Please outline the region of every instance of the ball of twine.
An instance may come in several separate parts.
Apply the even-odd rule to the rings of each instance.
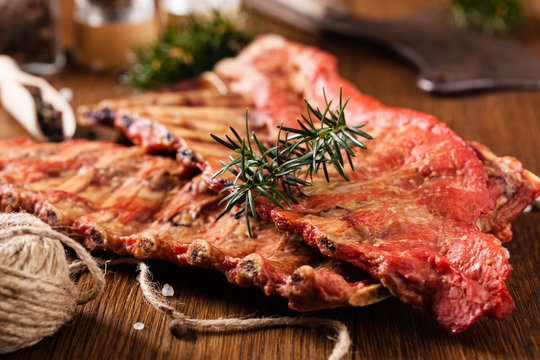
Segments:
[[[54,334],[60,327],[73,318],[77,304],[86,303],[101,293],[105,285],[104,275],[98,264],[81,245],[63,234],[55,231],[35,217],[28,214],[0,214],[0,354],[7,353],[36,344],[44,337]],[[86,293],[80,293],[76,283],[71,278],[75,270],[82,266],[86,266],[93,277],[93,285]],[[81,262],[68,262],[64,245],[72,249]]]

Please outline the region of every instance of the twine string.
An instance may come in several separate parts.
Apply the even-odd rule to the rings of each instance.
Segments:
[[[341,321],[312,317],[268,317],[241,319],[237,318],[199,319],[189,317],[167,304],[157,292],[154,288],[153,284],[150,279],[151,274],[147,265],[143,262],[139,262],[138,267],[140,272],[138,279],[144,298],[156,309],[173,319],[170,325],[170,329],[173,334],[178,337],[184,335],[187,331],[204,332],[249,331],[264,328],[290,326],[327,328],[336,333],[337,337],[331,354],[328,360],[338,360],[344,357],[348,353],[351,343],[350,337],[346,327]]]
[[[77,305],[86,303],[103,292],[106,280],[100,266],[114,265],[121,264],[137,264],[140,272],[138,279],[144,298],[157,310],[172,318],[169,328],[172,334],[179,337],[189,331],[203,332],[250,331],[264,328],[290,326],[326,328],[336,333],[335,343],[329,360],[339,360],[349,352],[351,341],[346,327],[341,321],[312,317],[281,317],[197,319],[189,317],[167,304],[163,298],[155,289],[148,266],[143,262],[130,258],[101,261],[94,259],[83,246],[67,236],[52,229],[36,217],[24,213],[0,215],[0,296],[0,354],[10,352],[33,345],[46,336],[52,335],[63,325],[72,319]],[[71,277],[84,270],[91,272],[93,284],[87,292],[81,292]],[[71,262],[67,260],[64,246],[72,249],[79,259]]]
[[[33,345],[45,337],[53,334],[62,326],[73,318],[77,305],[86,303],[99,295],[105,287],[105,279],[99,265],[81,245],[68,237],[54,230],[34,216],[23,213],[15,214],[0,214],[0,323],[0,354],[7,353]],[[87,292],[81,292],[72,278],[73,272],[67,258],[64,246],[71,248],[80,259],[77,263],[80,268],[87,268],[92,276],[93,284]]]
[[[82,271],[87,269],[92,276],[93,285],[88,292],[80,294],[76,301],[77,305],[84,304],[97,297],[104,289],[106,284],[104,274],[99,265],[98,261],[92,257],[84,247],[75,241],[63,234],[46,227],[31,225],[9,228],[5,228],[0,233],[0,242],[19,236],[30,235],[34,235],[38,237],[51,239],[59,241],[66,246],[72,249],[80,260],[74,262],[67,266],[71,274]]]

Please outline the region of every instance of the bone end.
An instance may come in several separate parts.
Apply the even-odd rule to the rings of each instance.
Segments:
[[[261,256],[257,254],[250,254],[240,261],[237,267],[235,282],[239,285],[244,286],[249,286],[254,284],[258,280],[262,278],[264,274],[263,264],[264,262]]]
[[[387,289],[380,284],[371,284],[364,287],[359,290],[349,298],[349,304],[353,306],[365,306],[373,304],[382,301],[392,296]]]

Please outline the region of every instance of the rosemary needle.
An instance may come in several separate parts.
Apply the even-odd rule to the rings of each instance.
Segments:
[[[235,176],[235,180],[221,191],[226,195],[219,204],[225,204],[223,211],[219,214],[218,219],[236,207],[235,217],[245,216],[249,234],[252,237],[249,217],[258,218],[254,202],[262,195],[280,208],[292,207],[292,203],[298,203],[297,196],[307,196],[301,191],[301,186],[310,186],[314,175],[322,168],[326,181],[330,181],[328,166],[332,166],[344,180],[349,180],[345,173],[345,156],[350,167],[354,169],[352,159],[355,155],[353,147],[367,148],[358,138],[373,139],[370,135],[360,129],[364,124],[352,126],[347,125],[344,111],[350,98],[343,102],[341,90],[338,106],[332,109],[333,101],[327,99],[323,88],[325,106],[323,110],[314,107],[305,99],[307,113],[297,120],[298,128],[287,127],[282,124],[278,126],[278,133],[275,145],[269,147],[257,138],[254,132],[246,138],[239,135],[238,131],[231,127],[232,136],[226,135],[225,140],[211,133],[212,138],[217,142],[235,152],[238,156],[229,156],[229,162],[219,161],[223,167],[214,174],[214,178],[227,172]],[[246,134],[249,134],[248,114],[246,108]]]

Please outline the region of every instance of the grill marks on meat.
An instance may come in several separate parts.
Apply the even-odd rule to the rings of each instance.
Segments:
[[[220,161],[232,153],[211,138],[210,133],[223,137],[230,134],[229,128],[234,127],[244,137],[246,110],[250,103],[241,97],[231,92],[227,84],[214,73],[205,73],[202,77],[184,82],[160,91],[155,91],[136,96],[114,100],[105,100],[94,106],[84,106],[77,109],[79,117],[84,124],[112,124],[134,143],[141,146],[149,153],[167,152],[175,155],[178,160],[187,166],[194,167],[205,173],[206,180],[210,182],[213,173],[221,167]],[[269,138],[269,116],[263,112],[250,110],[249,115],[250,131],[256,131],[261,141]],[[216,179],[215,187],[219,188],[232,178]]]
[[[263,221],[255,222],[256,238],[250,239],[243,219],[227,216],[216,222],[215,218],[222,209],[216,205],[220,199],[193,170],[170,158],[148,155],[139,147],[124,147],[109,143],[74,140],[56,144],[39,144],[26,140],[0,140],[0,206],[3,211],[25,211],[35,214],[55,228],[81,241],[90,249],[106,249],[121,255],[131,255],[143,259],[151,258],[167,260],[180,265],[192,265],[219,270],[224,273],[230,282],[245,286],[258,286],[267,294],[276,294],[288,298],[290,308],[304,311],[348,305],[360,306],[379,301],[389,296],[383,287],[368,278],[367,274],[339,260],[327,258],[296,236],[277,232],[273,224]]]
[[[168,106],[170,107],[134,107],[124,110],[119,110],[120,117],[116,117],[115,126],[132,141],[143,146],[148,151],[165,150],[176,154],[177,159],[188,166],[198,167],[202,171],[210,172],[221,167],[219,160],[223,159],[226,152],[223,146],[211,139],[210,133],[226,134],[231,126],[237,129],[245,129],[246,108]],[[256,114],[250,114],[250,123],[255,124]],[[129,122],[123,120],[129,118]]]
[[[105,142],[93,142],[73,140],[57,144],[38,144],[26,141],[24,148],[19,156],[19,147],[11,147],[11,141],[0,141],[0,147],[10,152],[10,159],[0,159],[0,188],[2,197],[1,204],[4,211],[25,211],[36,214],[43,220],[60,229],[73,230],[73,222],[81,216],[92,213],[106,214],[108,221],[120,227],[129,225],[130,220],[143,217],[155,207],[160,207],[160,195],[167,192],[170,186],[159,177],[169,174],[175,182],[187,181],[190,172],[182,165],[170,159],[147,155],[139,148],[126,148]],[[103,237],[94,232],[93,237],[86,239],[86,245],[90,248],[103,246]],[[96,240],[94,245],[92,238]]]
[[[107,125],[112,125],[114,120],[117,115],[117,110],[135,106],[157,106],[161,107],[174,106],[191,106],[195,107],[202,106],[245,107],[245,101],[241,98],[232,94],[228,94],[226,86],[221,80],[211,73],[205,73],[200,77],[189,80],[155,91],[150,91],[140,95],[112,100],[104,100],[97,105],[81,106],[77,109],[80,121],[87,124],[92,124],[99,123]]]

